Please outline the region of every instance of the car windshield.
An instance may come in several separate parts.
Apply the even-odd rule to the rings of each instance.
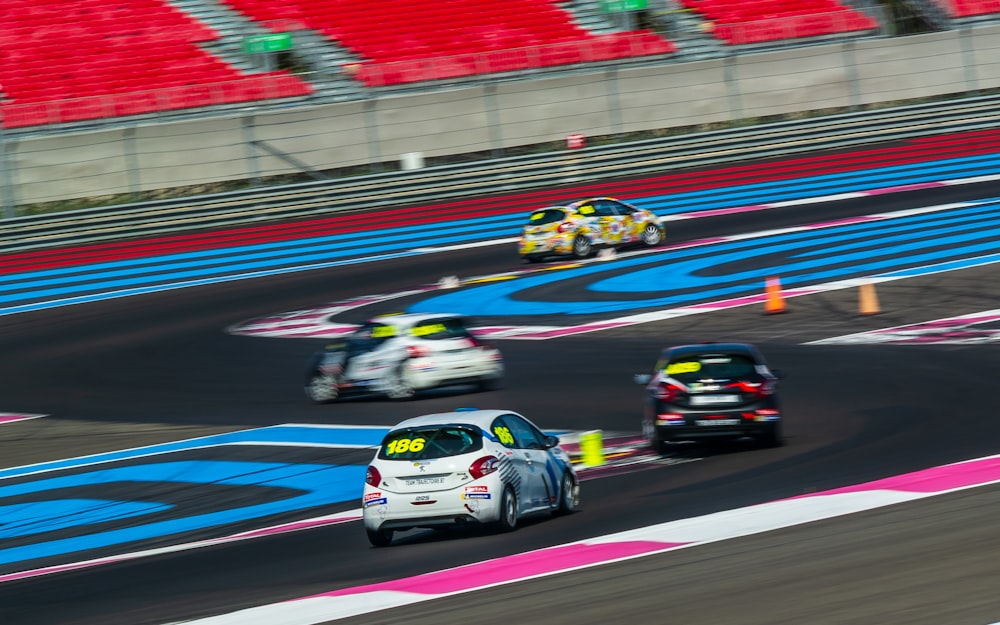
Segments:
[[[411,334],[415,337],[426,340],[442,340],[456,338],[468,338],[470,333],[464,321],[459,318],[443,318],[441,319],[432,319],[415,324],[411,330]]]
[[[756,373],[756,367],[753,359],[743,354],[695,354],[681,357],[658,363],[658,370],[682,383],[711,379],[721,380],[740,379],[752,376]]]
[[[544,225],[561,221],[567,216],[563,210],[556,208],[547,208],[535,211],[529,216],[528,225]]]
[[[408,429],[391,432],[383,441],[378,454],[379,459],[396,460],[426,460],[461,455],[482,449],[482,436],[478,431],[466,426],[447,425]]]

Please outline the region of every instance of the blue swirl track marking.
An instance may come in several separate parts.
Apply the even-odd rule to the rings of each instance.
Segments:
[[[380,442],[388,428],[374,427],[281,425],[0,470],[0,571],[31,561],[61,559],[78,554],[105,553],[196,532],[223,533],[234,525],[257,526],[289,514],[298,518],[351,505],[360,498],[364,472],[372,448]],[[354,458],[353,464],[317,463],[315,457]],[[292,460],[310,455],[312,460]],[[256,459],[266,454],[268,461]]]
[[[430,312],[444,310],[480,317],[497,316],[579,315],[665,308],[713,299],[759,292],[766,277],[780,273],[785,286],[812,285],[858,277],[927,273],[926,265],[958,267],[982,264],[984,257],[1000,251],[1000,214],[996,213],[1000,199],[989,199],[945,211],[757,237],[625,259],[610,263],[594,263],[557,272],[536,274],[427,297],[406,307],[410,312]],[[530,292],[559,282],[583,282],[589,298],[575,301],[532,300]],[[607,294],[660,293],[657,297],[626,299],[604,299]]]
[[[398,233],[379,229],[383,243],[371,246],[371,232],[309,237],[297,240],[234,246],[116,261],[0,275],[0,314],[11,314],[66,305],[242,279],[409,256],[444,246],[503,240],[519,235],[525,214],[514,214],[450,221],[445,224],[415,224]],[[888,185],[932,183],[954,176],[1000,172],[1000,155],[992,154],[821,175],[672,194],[664,194],[626,199],[663,217],[696,211],[707,211],[758,204],[799,200],[827,193],[883,189]]]

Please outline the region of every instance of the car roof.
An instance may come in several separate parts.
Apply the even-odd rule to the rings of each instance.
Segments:
[[[701,354],[726,353],[734,353],[745,354],[755,358],[759,358],[760,354],[756,347],[748,343],[735,342],[717,343],[708,342],[704,343],[671,346],[663,350],[664,355],[669,354],[671,357]]]
[[[453,319],[451,318],[465,320],[464,315],[453,313],[401,313],[397,314],[390,314],[380,315],[369,319],[369,322],[380,323],[390,325],[407,327],[416,325],[422,322],[430,320]]]
[[[494,419],[502,415],[519,414],[510,410],[488,409],[472,409],[448,412],[428,414],[404,420],[392,427],[391,431],[405,428],[438,425],[469,424],[488,431]]]
[[[552,205],[537,209],[531,212],[536,212],[548,210],[553,210],[572,211],[582,205],[599,200],[608,200],[619,203],[625,203],[617,198],[601,196],[603,197],[595,197],[569,202],[564,204]]]

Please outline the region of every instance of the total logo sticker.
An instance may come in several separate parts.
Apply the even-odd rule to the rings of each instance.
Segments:
[[[466,486],[465,491],[463,495],[463,499],[490,499],[491,495],[488,490],[487,486],[480,485]]]
[[[387,498],[383,496],[382,492],[373,492],[371,493],[366,493],[364,496],[364,507],[367,507],[377,505],[383,505],[387,503]]]

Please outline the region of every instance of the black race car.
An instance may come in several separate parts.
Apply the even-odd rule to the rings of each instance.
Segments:
[[[652,374],[635,375],[636,382],[645,385],[647,391],[643,421],[643,433],[658,453],[666,452],[668,443],[687,440],[753,437],[766,446],[773,447],[782,445],[782,415],[776,391],[777,381],[784,376],[780,371],[770,369],[756,346],[745,343],[705,343],[670,347],[662,351]]]

